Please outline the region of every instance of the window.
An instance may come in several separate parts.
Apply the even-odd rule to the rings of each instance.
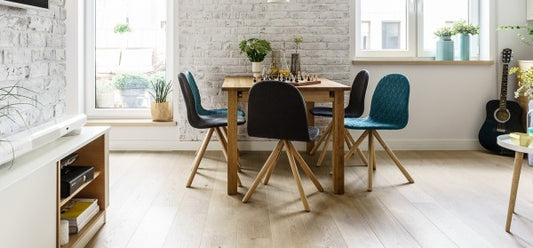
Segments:
[[[382,25],[382,44],[381,48],[385,50],[388,49],[400,49],[400,23],[399,21],[397,22],[383,22]]]
[[[149,117],[149,111],[151,99],[148,91],[151,85],[150,81],[155,78],[169,78],[166,63],[169,52],[167,48],[168,33],[167,14],[167,4],[172,4],[170,0],[91,0],[86,2],[86,29],[87,33],[86,54],[88,61],[86,71],[86,109],[89,116],[96,117]]]
[[[450,26],[456,21],[465,20],[479,26],[479,0],[451,0],[447,1],[435,0],[355,0],[356,6],[355,32],[356,40],[355,49],[357,57],[433,57],[435,54],[437,37],[432,34],[441,27]],[[471,57],[479,57],[479,36],[473,36],[471,42],[471,49],[475,54]],[[369,30],[373,31],[371,36]]]

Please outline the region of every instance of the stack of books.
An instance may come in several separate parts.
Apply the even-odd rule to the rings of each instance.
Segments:
[[[73,198],[66,204],[62,207],[61,212],[61,219],[69,221],[69,234],[78,233],[100,210],[99,206],[96,199],[80,198]]]

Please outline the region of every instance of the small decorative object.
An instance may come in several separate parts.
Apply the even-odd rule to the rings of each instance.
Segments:
[[[153,121],[172,121],[173,118],[172,105],[168,100],[169,95],[172,91],[172,80],[167,83],[165,81],[162,77],[156,77],[151,81],[152,89],[149,93],[155,101],[151,103],[151,115]]]
[[[531,142],[533,137],[532,137],[525,133],[517,132],[513,132],[509,134],[509,138],[510,137],[512,142],[516,145],[522,146],[526,146],[527,148]]]
[[[460,59],[463,60],[470,60],[470,36],[479,34],[479,28],[481,27],[473,25],[463,20],[464,21],[455,22],[453,25],[453,31],[458,34],[459,34],[460,40]]]
[[[453,60],[454,58],[454,42],[451,38],[451,36],[455,34],[454,30],[452,28],[448,27],[443,27],[434,33],[439,39],[437,42],[436,55],[435,59],[438,60]]]
[[[254,77],[260,77],[262,73],[263,65],[263,61],[266,56],[268,52],[272,51],[271,46],[269,41],[263,39],[253,38],[249,38],[251,39],[240,41],[239,46],[241,53],[246,53],[247,56],[252,63],[252,71]]]
[[[301,70],[300,63],[300,58],[298,53],[299,45],[302,41],[303,43],[303,38],[301,37],[295,37],[294,40],[293,40],[296,45],[296,52],[292,54],[291,55],[291,64],[290,71],[293,75],[297,75],[297,73]]]

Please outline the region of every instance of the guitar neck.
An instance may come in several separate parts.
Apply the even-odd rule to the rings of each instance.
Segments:
[[[504,63],[503,66],[502,78],[500,95],[500,99],[499,108],[502,109],[506,109],[507,90],[508,78],[508,63]]]

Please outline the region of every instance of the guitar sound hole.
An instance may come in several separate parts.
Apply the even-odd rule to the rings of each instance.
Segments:
[[[504,123],[508,121],[510,119],[511,115],[508,109],[497,109],[494,113],[494,117],[496,121],[500,123]]]

